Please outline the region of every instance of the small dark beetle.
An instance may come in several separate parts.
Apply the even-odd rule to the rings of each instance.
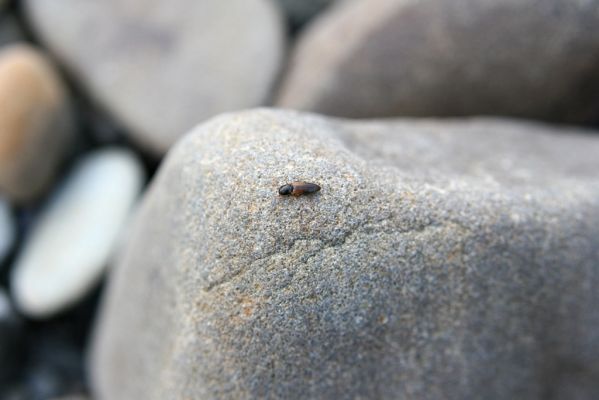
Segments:
[[[278,193],[285,196],[289,195],[296,196],[318,192],[322,188],[318,185],[313,183],[304,182],[300,181],[296,181],[282,186],[278,189]]]

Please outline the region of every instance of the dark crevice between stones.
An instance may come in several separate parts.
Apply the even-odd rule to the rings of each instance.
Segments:
[[[36,400],[43,400],[55,397],[76,394],[84,394],[89,392],[89,387],[85,365],[86,349],[90,340],[90,336],[103,285],[102,283],[82,301],[75,306],[60,314],[47,320],[35,320],[20,316],[20,331],[23,332],[13,355],[14,360],[1,360],[5,362],[14,362],[14,373],[11,381],[0,385],[0,398]]]

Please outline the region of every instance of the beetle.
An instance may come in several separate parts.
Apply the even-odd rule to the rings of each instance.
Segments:
[[[319,185],[312,183],[300,181],[296,181],[291,183],[283,185],[284,186],[279,187],[278,192],[280,195],[285,196],[291,195],[296,197],[301,195],[314,193],[320,191],[321,187]]]

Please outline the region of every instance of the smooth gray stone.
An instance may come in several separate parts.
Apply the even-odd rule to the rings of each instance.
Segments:
[[[432,0],[424,1],[402,0],[352,0],[333,8],[305,30],[290,61],[277,104],[282,107],[306,110],[337,116],[364,118],[395,116],[435,116],[498,115],[573,122],[599,122],[599,110],[599,0],[572,1],[568,0]]]
[[[171,151],[145,197],[133,225],[131,235],[110,280],[94,340],[91,363],[92,382],[97,399],[277,398],[460,399],[547,399],[556,394],[592,399],[599,395],[599,177],[599,137],[571,128],[559,129],[539,124],[496,119],[348,121],[282,111],[256,110],[217,117],[195,129]],[[313,196],[279,197],[277,187],[297,179],[319,184],[323,189]]]
[[[25,11],[39,37],[66,67],[97,103],[126,128],[136,143],[157,157],[162,156],[179,137],[199,122],[222,112],[263,105],[270,100],[271,92],[284,57],[284,38],[281,14],[271,0],[113,0],[91,1],[69,0],[28,0],[23,2]]]

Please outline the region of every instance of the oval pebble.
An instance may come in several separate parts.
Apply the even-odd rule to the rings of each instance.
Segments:
[[[144,177],[142,165],[134,153],[119,149],[104,149],[88,155],[75,166],[74,170],[43,211],[16,262],[12,277],[12,288],[17,307],[26,315],[41,318],[51,316],[79,300],[96,284],[108,262],[122,228],[142,188]]]
[[[41,50],[26,44],[14,44],[0,48],[0,191],[15,203],[28,203],[39,199],[51,186],[64,159],[70,154],[75,137],[73,115],[67,90],[57,70]]]

